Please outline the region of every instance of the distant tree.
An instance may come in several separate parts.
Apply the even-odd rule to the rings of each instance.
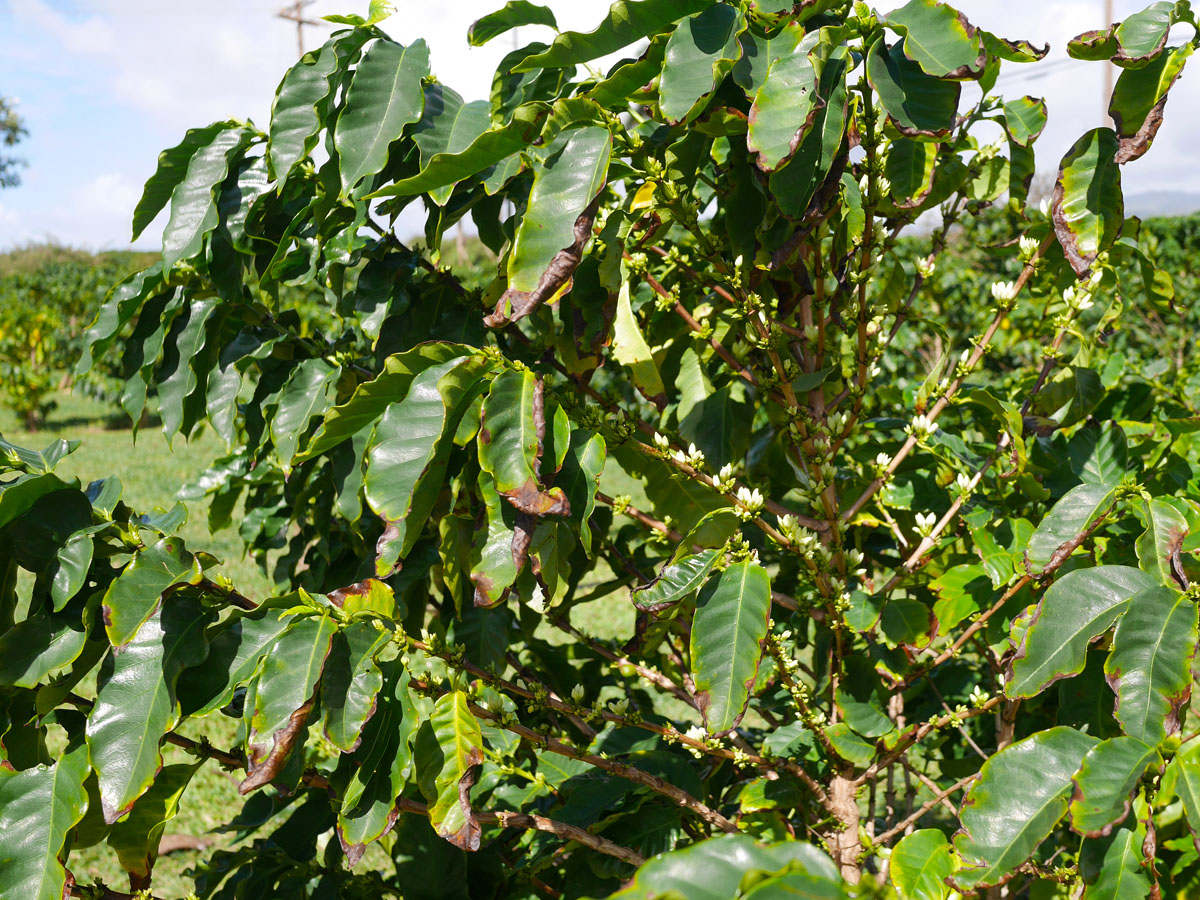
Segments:
[[[23,139],[28,133],[21,118],[17,115],[15,101],[0,95],[0,147],[6,148],[13,147]],[[25,165],[25,161],[6,150],[0,150],[0,188],[13,187],[20,184],[20,178],[16,171]]]

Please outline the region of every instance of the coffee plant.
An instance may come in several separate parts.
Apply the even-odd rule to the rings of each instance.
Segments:
[[[27,430],[39,430],[55,407],[54,392],[71,381],[70,371],[79,357],[87,327],[112,284],[134,268],[124,253],[96,257],[51,246],[14,251],[14,257],[41,259],[37,265],[0,276],[0,402],[20,419]],[[109,389],[119,369],[108,365],[95,366],[81,386],[95,395],[116,401],[121,391]]]
[[[136,421],[152,388],[168,438],[212,429],[228,448],[182,495],[209,498],[211,528],[234,527],[275,584],[275,597],[247,597],[174,534],[183,511],[132,512],[111,478],[82,487],[53,473],[67,443],[36,453],[7,445],[0,508],[0,897],[122,896],[70,872],[72,850],[108,842],[137,892],[148,892],[159,839],[201,765],[237,772],[245,805],[228,813],[235,841],[195,866],[196,897],[683,897],[687,900],[881,895],[917,900],[1010,893],[1130,900],[1191,892],[1200,879],[1200,749],[1189,704],[1196,641],[1200,381],[1189,351],[1169,355],[1147,321],[1176,334],[1187,304],[1122,206],[1121,170],[1151,149],[1171,87],[1200,38],[1188,2],[1163,2],[1069,43],[1071,56],[1119,66],[1107,126],[1086,132],[1063,156],[1047,203],[1028,202],[1045,103],[993,93],[1004,67],[1037,64],[1048,50],[982,30],[939,0],[914,0],[886,15],[838,0],[619,0],[591,33],[564,32],[506,55],[487,100],[467,101],[431,73],[426,43],[397,44],[380,27],[386,4],[332,21],[343,27],[283,76],[266,130],[235,119],[195,129],[162,155],[134,215],[135,235],[168,208],[161,261],[116,285],[92,326],[78,371],[120,354],[126,407]],[[499,259],[489,278],[461,282],[433,250],[466,217]],[[549,8],[514,0],[470,29],[476,46],[519,26],[556,26]],[[295,286],[318,292],[327,315],[318,329],[287,300]],[[399,215],[424,214],[424,239],[400,239]],[[238,723],[232,744],[210,740],[223,715]],[[189,763],[162,765],[164,743],[187,750]]]

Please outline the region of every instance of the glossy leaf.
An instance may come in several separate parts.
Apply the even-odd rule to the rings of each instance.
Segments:
[[[360,60],[346,94],[344,107],[337,120],[334,141],[339,155],[342,190],[345,195],[362,181],[379,172],[387,162],[388,148],[403,132],[405,128],[420,119],[424,108],[422,80],[429,72],[429,52],[424,40],[419,39],[407,47],[388,40],[376,41]]]
[[[532,372],[507,370],[496,377],[484,402],[482,424],[478,446],[480,467],[492,476],[496,491],[519,511],[536,516],[569,514],[569,505],[561,487],[543,491],[538,479],[542,453],[545,424],[540,385]]]
[[[113,649],[101,667],[96,702],[87,722],[87,740],[93,767],[97,773],[105,823],[111,824],[123,817],[150,786],[161,765],[160,741],[178,723],[180,712],[176,691],[180,675],[186,668],[199,665],[208,657],[209,647],[202,635],[215,616],[196,601],[176,596],[153,613],[127,645]]]
[[[924,73],[939,78],[978,78],[982,73],[987,58],[981,36],[960,12],[938,0],[910,0],[904,6],[888,14],[886,22],[889,26],[904,36],[903,47],[906,58],[918,64]]]
[[[1070,490],[1052,507],[1031,536],[1024,556],[1026,570],[1032,574],[1037,574],[1057,567],[1078,548],[1096,522],[1111,509],[1117,486],[1110,484],[1084,484]]]
[[[296,365],[280,392],[277,409],[269,427],[277,455],[286,473],[291,471],[298,443],[314,417],[322,415],[331,404],[336,394],[336,383],[341,370],[323,359],[315,358],[302,361]]]
[[[131,240],[135,241],[147,227],[167,205],[175,189],[186,176],[190,162],[200,148],[210,145],[220,131],[237,126],[232,122],[217,122],[202,128],[189,129],[179,144],[160,153],[156,172],[146,183],[142,196],[134,210]]]
[[[801,143],[790,162],[770,176],[770,188],[785,215],[798,219],[805,214],[817,189],[824,181],[841,149],[846,126],[847,102],[846,76],[849,68],[849,57],[843,48],[837,48],[825,62],[820,73],[818,93],[825,101],[825,107],[816,114],[810,135]]]
[[[667,29],[672,24],[685,17],[699,12],[713,4],[714,0],[616,0],[599,26],[590,33],[568,32],[561,33],[545,52],[526,58],[515,71],[530,71],[540,68],[561,68],[585,63],[617,51],[637,41]]]
[[[454,690],[439,698],[434,707],[428,723],[418,734],[415,748],[418,783],[429,804],[431,824],[440,836],[461,849],[474,850],[479,848],[481,832],[480,825],[470,804],[470,790],[474,782],[474,769],[483,762],[483,740],[478,723],[469,708],[466,695],[462,691]]]
[[[468,43],[474,46],[481,46],[514,28],[532,25],[542,25],[557,29],[557,23],[552,10],[548,7],[533,3],[528,0],[508,0],[503,8],[482,17],[472,24],[468,32]]]
[[[741,721],[763,652],[762,643],[766,635],[771,602],[770,581],[766,571],[752,562],[734,564],[711,580],[699,594],[692,624],[690,648],[697,703],[709,733],[716,735],[728,733]]]
[[[56,670],[68,665],[76,659],[82,651],[87,639],[87,632],[82,622],[75,615],[52,615],[43,610],[31,615],[0,635],[0,686],[32,688]]]
[[[1178,48],[1171,48],[1143,67],[1125,69],[1117,80],[1109,105],[1109,113],[1121,143],[1118,162],[1127,162],[1144,154],[1156,135],[1161,124],[1164,106],[1168,93],[1194,49],[1190,43]]]
[[[199,148],[190,158],[185,175],[172,191],[170,205],[170,215],[163,233],[163,269],[168,271],[181,261],[190,259],[200,253],[205,238],[218,224],[216,191],[228,174],[233,156],[246,146],[252,134],[246,127],[238,126],[220,130],[209,143]]]
[[[1075,143],[1060,163],[1051,205],[1055,233],[1067,259],[1080,277],[1088,275],[1098,254],[1108,249],[1120,234],[1124,218],[1124,207],[1119,164],[1114,160],[1120,147],[1116,134],[1110,128],[1099,128],[1088,132]]]
[[[1151,893],[1152,885],[1144,866],[1144,829],[1123,828],[1117,831],[1116,836],[1105,852],[1099,874],[1095,883],[1085,886],[1083,896],[1087,900],[1144,900]]]
[[[164,594],[174,585],[197,581],[201,574],[199,563],[191,553],[187,551],[179,538],[167,537],[139,551],[130,564],[108,587],[103,600],[106,633],[114,646],[124,645],[135,637],[143,623],[147,621],[160,606]]]
[[[476,606],[489,607],[499,604],[506,598],[527,556],[527,547],[524,555],[520,549],[514,552],[514,541],[518,541],[515,508],[504,500],[496,490],[492,476],[485,470],[479,475],[479,488],[485,507],[485,523],[471,547],[471,566],[470,579],[474,586]]]
[[[388,574],[414,544],[428,516],[440,485],[443,467],[453,436],[451,429],[460,414],[466,390],[455,374],[464,361],[460,358],[428,368],[416,376],[406,398],[390,406],[376,427],[369,452],[364,487],[369,506],[390,526],[380,547],[376,570],[379,575]]]
[[[1166,767],[1161,784],[1160,796],[1164,802],[1169,802],[1172,797],[1177,797],[1182,803],[1188,826],[1198,850],[1200,852],[1200,744],[1192,741],[1183,745]]]
[[[488,128],[491,123],[490,104],[483,100],[467,102],[451,88],[438,84],[432,84],[425,87],[424,111],[413,138],[420,152],[422,167],[428,167],[434,158],[440,155],[454,155],[465,152]],[[443,204],[449,199],[454,185],[446,184],[429,192],[435,203]]]
[[[248,776],[239,784],[239,792],[245,794],[273,780],[297,745],[302,746],[307,732],[308,720],[317,697],[316,690],[326,659],[329,654],[336,625],[329,617],[305,618],[296,621],[276,640],[264,662],[253,695],[253,709],[247,708],[244,714],[249,726],[246,744]]]
[[[1078,773],[1074,776],[1075,790],[1069,809],[1072,828],[1086,837],[1100,837],[1109,835],[1115,825],[1121,824],[1129,814],[1134,790],[1148,770],[1161,771],[1163,761],[1156,747],[1134,737],[1122,736],[1101,742],[1089,750]]]
[[[355,866],[365,852],[367,844],[374,842],[391,830],[400,814],[396,802],[406,782],[411,779],[413,766],[412,744],[420,724],[420,716],[412,697],[408,672],[402,669],[384,685],[379,697],[379,707],[364,729],[362,742],[355,752],[359,765],[349,780],[337,818],[338,835],[350,865]]]
[[[1191,696],[1191,665],[1197,642],[1197,607],[1191,599],[1170,587],[1156,586],[1134,594],[1116,629],[1112,649],[1105,663],[1105,676],[1117,695],[1116,716],[1126,734],[1154,744],[1179,731],[1182,712]]]
[[[361,383],[347,402],[329,410],[318,428],[303,450],[296,457],[296,462],[302,462],[320,455],[375,423],[382,417],[389,406],[407,394],[415,376],[434,365],[447,363],[470,354],[471,349],[462,345],[439,342],[432,342],[418,345],[409,351],[388,356],[375,379]]]
[[[251,612],[236,611],[208,633],[211,663],[191,672],[177,688],[183,715],[202,716],[228,704],[233,697],[235,690],[249,682],[280,635],[291,625],[293,617],[280,614],[289,598],[268,601]]]
[[[363,727],[375,711],[378,694],[383,684],[383,676],[375,658],[390,639],[390,633],[377,627],[373,622],[360,619],[351,622],[337,632],[334,636],[321,683],[321,705],[324,712],[324,733],[333,745],[344,752],[353,751],[359,744]]]
[[[1181,553],[1184,542],[1190,531],[1188,519],[1171,498],[1154,498],[1142,502],[1140,514],[1146,530],[1136,541],[1135,546],[1140,568],[1163,584],[1184,590],[1189,584],[1183,569]]]
[[[666,389],[654,357],[632,308],[629,284],[623,283],[619,293],[616,313],[613,324],[613,355],[617,362],[630,368],[634,384],[645,397],[653,402],[664,397]]]
[[[1061,577],[1046,591],[1025,630],[1016,654],[1010,665],[1010,673],[1005,692],[1010,698],[1033,697],[1055,681],[1079,673],[1083,669],[1088,644],[1108,629],[1129,606],[1130,598],[1154,585],[1154,580],[1136,568],[1123,566],[1102,566],[1094,568],[1074,570]]]
[[[159,853],[160,842],[167,824],[178,813],[180,800],[197,768],[194,764],[175,764],[164,768],[158,772],[151,787],[139,799],[127,817],[114,825],[109,832],[108,843],[116,853],[124,870],[141,883],[147,883]]]
[[[1030,857],[1066,812],[1072,784],[1071,777],[1077,771],[1086,752],[1097,743],[1095,738],[1066,727],[1056,727],[1035,734],[1013,744],[991,757],[982,767],[979,778],[968,792],[959,815],[964,831],[955,837],[954,846],[964,865],[953,875],[953,882],[962,890],[975,889],[1002,883]],[[1037,779],[1030,779],[1029,772],[1037,772]]]
[[[582,430],[573,430],[563,467],[556,481],[565,493],[569,505],[579,526],[580,540],[585,552],[591,555],[593,551],[593,533],[591,517],[596,505],[596,495],[607,457],[606,441],[600,433],[590,434]]]
[[[502,125],[493,126],[481,132],[464,148],[452,150],[448,142],[441,150],[428,143],[429,152],[422,155],[422,167],[419,173],[382,188],[368,197],[402,196],[433,192],[462,181],[500,164],[529,147],[540,138],[550,115],[551,108],[545,103],[532,103],[519,106],[509,121]],[[458,143],[470,133],[462,131]]]
[[[657,856],[640,868],[631,883],[624,889],[612,895],[613,900],[640,900],[647,897],[686,897],[690,900],[726,900],[739,894],[739,885],[763,880],[762,876],[786,871],[807,873],[820,881],[838,883],[838,873],[828,856],[815,846],[800,841],[786,841],[765,846],[744,834],[726,834],[703,840],[682,849]]]
[[[899,42],[889,49],[880,38],[872,45],[867,57],[867,76],[890,120],[903,135],[915,138],[940,140],[948,136],[953,123],[961,88],[956,82],[940,80],[924,73],[919,65],[906,57]]]
[[[87,747],[80,742],[70,746],[53,765],[13,772],[0,768],[0,896],[33,900],[61,900],[66,890],[66,872],[62,863],[66,856],[66,846],[71,829],[82,819],[88,804],[83,782],[89,771]]]
[[[934,829],[920,829],[903,837],[893,848],[889,863],[889,878],[902,900],[946,900],[952,890],[946,881],[955,871],[955,862],[950,842],[941,831]]]
[[[369,32],[357,29],[335,35],[317,50],[307,54],[287,72],[277,90],[272,109],[267,155],[271,174],[281,190],[293,170],[317,145],[317,136],[325,121],[330,97],[334,90],[341,67],[348,56],[357,52],[369,37]]]
[[[772,172],[791,157],[812,128],[818,111],[824,103],[816,94],[817,74],[810,60],[800,53],[782,57],[771,66],[762,85],[757,91],[750,111],[747,142],[750,151],[758,154],[758,167],[766,172]]]
[[[664,36],[659,35],[654,37],[641,57],[618,67],[587,92],[586,96],[601,107],[623,109],[627,107],[630,99],[661,73],[663,65],[667,40]]]
[[[744,19],[735,7],[716,3],[703,11],[680,22],[667,42],[659,90],[661,111],[671,124],[690,119],[702,106],[701,101],[714,90],[740,57],[741,47],[737,40],[739,32],[745,27]]]
[[[1012,140],[1021,146],[1028,147],[1039,137],[1045,127],[1048,115],[1045,100],[1029,96],[1025,96],[1005,103],[1004,107],[1005,123]]]
[[[684,556],[666,566],[651,584],[634,589],[631,595],[634,604],[639,610],[652,613],[666,609],[684,597],[698,590],[714,567],[720,554],[718,550],[706,550],[701,552]]]
[[[902,138],[892,143],[885,164],[884,174],[891,184],[891,194],[896,205],[901,208],[919,207],[932,190],[936,171],[937,145],[908,138]]]
[[[496,310],[484,321],[493,328],[527,316],[544,302],[553,302],[570,284],[570,279],[579,263],[584,246],[591,237],[591,224],[595,213],[588,211],[597,195],[605,185],[612,147],[612,136],[607,128],[585,127],[573,131],[561,150],[536,171],[526,210],[517,228],[507,266],[508,287],[498,302]]]

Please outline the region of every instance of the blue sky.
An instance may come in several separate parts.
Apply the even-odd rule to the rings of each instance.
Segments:
[[[128,246],[130,214],[162,148],[176,144],[185,130],[222,117],[251,118],[265,127],[275,86],[296,55],[295,27],[274,17],[284,0],[0,0],[0,94],[18,98],[31,135],[19,148],[29,163],[22,187],[0,191],[0,249],[44,237],[97,250]],[[434,72],[469,98],[486,96],[496,62],[513,44],[505,37],[484,48],[469,48],[464,35],[472,20],[502,5],[502,0],[397,0],[398,12],[383,27],[403,43],[424,36],[431,45]],[[1043,78],[1029,78],[1034,69],[1013,66],[999,84],[1005,94],[1046,96],[1050,107],[1050,124],[1038,145],[1039,171],[1049,172],[1076,136],[1101,122],[1100,64],[1059,62]],[[1186,69],[1168,104],[1164,125],[1150,154],[1125,169],[1126,194],[1162,190],[1200,192],[1200,170],[1193,161],[1200,136],[1200,75]],[[975,23],[1005,36],[1052,43],[1052,59],[1065,59],[1064,44],[1073,33],[1101,25],[1103,0],[963,0],[957,5]],[[608,0],[541,0],[555,10],[560,27],[588,30],[602,17]],[[307,11],[313,17],[336,12],[365,12],[366,0],[320,0]],[[1143,7],[1143,2],[1115,0],[1117,18]],[[523,29],[522,41],[543,37],[544,29]],[[309,47],[320,41],[324,29],[307,29]],[[138,245],[152,248],[153,238],[143,238]]]

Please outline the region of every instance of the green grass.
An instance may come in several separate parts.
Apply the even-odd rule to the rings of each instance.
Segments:
[[[175,492],[224,452],[222,442],[208,430],[189,442],[177,436],[170,447],[161,431],[154,424],[140,430],[135,441],[127,422],[116,420],[111,407],[80,394],[62,393],[55,396],[58,405],[42,429],[28,433],[8,409],[0,412],[0,434],[16,445],[38,450],[60,438],[80,441],[79,448],[60,463],[56,473],[67,478],[77,478],[83,483],[115,475],[123,484],[123,501],[139,512],[148,512],[157,507],[168,509],[176,502]],[[190,548],[208,551],[224,561],[219,570],[233,579],[243,593],[260,598],[268,589],[268,582],[253,561],[243,556],[241,541],[232,529],[210,535],[207,525],[208,502],[187,502],[188,520],[180,532]]]

